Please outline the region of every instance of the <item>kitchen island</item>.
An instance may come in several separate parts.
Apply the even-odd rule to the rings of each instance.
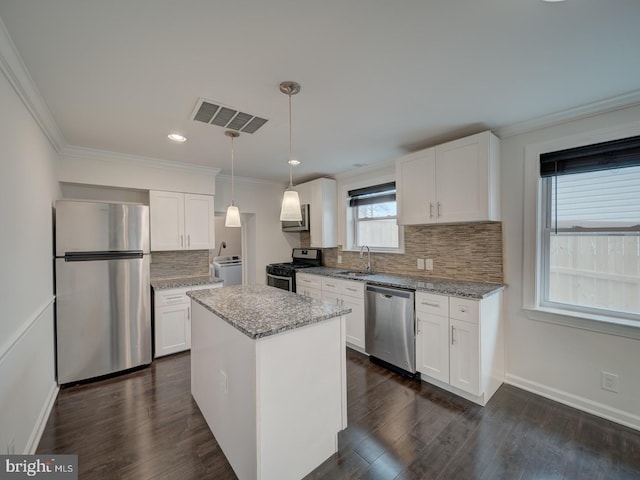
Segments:
[[[346,427],[346,395],[345,316],[351,309],[322,302],[264,285],[229,287],[188,292],[192,302],[191,392],[209,427],[239,479],[281,480],[302,478],[338,450],[337,433]]]

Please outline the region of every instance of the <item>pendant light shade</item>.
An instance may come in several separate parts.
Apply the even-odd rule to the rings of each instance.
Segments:
[[[225,227],[241,227],[240,215],[238,207],[234,203],[234,194],[235,196],[234,187],[234,139],[238,137],[239,133],[230,130],[225,132],[225,135],[231,138],[231,161],[232,159],[231,180],[232,191],[231,198],[231,205],[228,207],[225,219]]]
[[[225,227],[241,227],[240,215],[238,207],[234,205],[230,205],[227,210],[225,221]]]
[[[290,178],[289,186],[284,193],[282,203],[280,217],[281,221],[302,221],[301,207],[298,193],[293,189],[292,173],[293,165],[300,163],[292,159],[292,119],[291,96],[300,92],[300,85],[295,82],[287,81],[280,84],[280,91],[289,96],[289,168]]]
[[[298,192],[294,190],[287,189],[284,193],[281,209],[280,220],[285,221],[302,221],[300,200],[299,199]]]

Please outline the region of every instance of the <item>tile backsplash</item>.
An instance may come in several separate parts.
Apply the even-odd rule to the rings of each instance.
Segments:
[[[205,275],[209,275],[210,254],[210,250],[194,250],[192,251],[162,251],[152,252],[152,262],[150,266],[150,274],[152,279]]]
[[[502,283],[503,279],[503,261],[502,228],[501,222],[482,222],[476,223],[437,225],[409,226],[404,228],[405,254],[371,253],[372,271],[415,276],[429,276]],[[330,267],[363,270],[363,260],[359,258],[359,253],[343,251],[339,248],[323,249],[323,263]],[[417,270],[417,259],[433,259],[433,270]],[[310,246],[309,235],[300,237],[302,246]],[[338,255],[342,255],[342,264],[337,263]]]

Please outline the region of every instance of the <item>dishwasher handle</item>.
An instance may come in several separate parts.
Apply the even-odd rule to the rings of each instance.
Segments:
[[[366,284],[366,291],[368,292],[377,293],[381,294],[385,298],[400,297],[409,299],[413,300],[414,295],[414,291],[412,290],[399,289],[397,288],[381,287],[376,285],[372,285]]]

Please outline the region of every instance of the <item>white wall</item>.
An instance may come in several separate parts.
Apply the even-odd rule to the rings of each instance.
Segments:
[[[510,383],[557,400],[640,429],[640,340],[553,324],[529,319],[523,311],[523,264],[525,257],[523,246],[525,204],[524,199],[525,146],[637,122],[640,117],[640,106],[599,115],[528,133],[505,138],[501,141],[502,207],[505,254],[505,280],[508,285],[505,295],[506,318],[508,327],[507,342],[507,378]],[[601,389],[601,371],[616,373],[620,379],[620,393],[613,393]]]
[[[58,168],[58,177],[61,182],[84,185],[92,185],[143,190],[154,190],[208,194],[215,194],[215,176],[219,170],[214,168],[199,167],[194,165],[181,166],[173,163],[116,153],[77,148],[67,148],[64,154],[60,156]]]
[[[54,353],[52,206],[61,195],[56,181],[55,168],[56,154],[51,145],[9,83],[6,76],[0,71],[0,197],[0,223],[2,230],[0,237],[1,266],[0,271],[0,304],[2,308],[0,319],[0,453],[7,453],[8,445],[13,442],[15,453],[31,452],[36,448],[42,426],[56,392]]]
[[[241,228],[231,227],[225,227],[225,213],[220,212],[221,205],[218,205],[218,211],[215,217],[215,233],[216,241],[215,256],[217,256],[219,251],[221,255],[242,255],[241,234]],[[225,242],[226,248],[220,248],[222,242]]]
[[[248,239],[247,246],[248,251],[243,251],[243,257],[253,259],[248,265],[250,269],[247,278],[250,283],[254,281],[259,284],[266,284],[266,265],[271,263],[291,261],[292,248],[300,246],[300,234],[282,232],[279,218],[282,196],[286,186],[243,178],[235,177],[235,203],[242,214],[253,214],[242,216],[251,218],[251,224],[247,230]],[[230,177],[219,175],[216,179],[216,188],[215,207],[216,211],[225,211],[231,200],[231,186]]]

